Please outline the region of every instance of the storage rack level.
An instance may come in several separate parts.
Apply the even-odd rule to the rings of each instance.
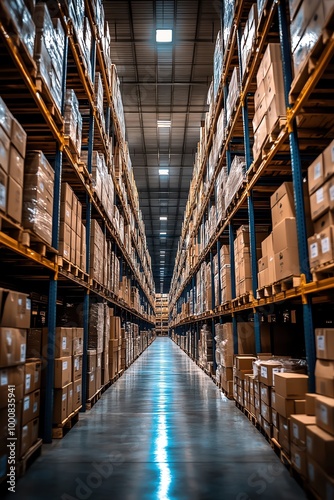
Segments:
[[[156,334],[159,336],[167,336],[169,331],[168,324],[168,294],[156,294],[155,298],[156,298],[155,304],[156,320]]]

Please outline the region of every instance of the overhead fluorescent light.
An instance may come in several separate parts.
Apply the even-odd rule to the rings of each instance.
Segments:
[[[160,232],[160,235],[163,236],[167,234],[166,232]]]
[[[156,29],[156,42],[163,43],[168,43],[172,42],[172,30],[170,29]]]
[[[157,127],[160,128],[170,128],[171,126],[171,120],[157,120]]]
[[[168,220],[167,216],[160,216],[160,221],[167,221]]]
[[[169,174],[169,169],[159,169],[159,175],[162,176],[168,176]]]

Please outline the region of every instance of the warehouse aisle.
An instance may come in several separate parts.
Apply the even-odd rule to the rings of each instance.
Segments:
[[[100,499],[121,500],[207,500],[294,499],[306,498],[301,490],[278,459],[262,436],[235,406],[233,402],[226,400],[214,384],[170,339],[159,337],[144,353],[104,395],[91,411],[80,416],[79,422],[63,439],[45,447],[42,455],[18,483],[15,498],[37,500],[53,499],[72,500]]]

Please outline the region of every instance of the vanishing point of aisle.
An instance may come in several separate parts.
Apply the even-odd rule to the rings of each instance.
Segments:
[[[212,381],[199,367],[168,338],[159,337],[115,384],[111,386],[89,412],[80,415],[80,420],[63,439],[44,446],[42,456],[34,463],[25,476],[18,481],[15,498],[37,500],[53,499],[70,500],[106,499],[111,500],[204,500],[303,499],[305,495],[276,456],[264,438],[235,406],[234,402],[226,399]]]

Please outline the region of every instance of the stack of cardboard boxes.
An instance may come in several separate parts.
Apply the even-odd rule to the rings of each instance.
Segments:
[[[234,114],[233,112],[240,94],[240,84],[239,67],[234,67],[229,87],[226,105],[226,118],[227,126],[233,118]]]
[[[333,179],[334,167],[334,140],[330,145],[318,156],[308,169],[308,184],[310,197],[311,217],[313,222],[314,234],[308,241],[310,265],[311,269],[327,263],[333,260],[334,256],[334,217],[333,213],[334,205],[334,183]]]
[[[255,113],[253,120],[254,141],[253,148],[253,155],[255,160],[259,156],[262,147],[266,139],[275,128],[279,118],[286,116],[286,109],[284,91],[283,72],[282,68],[281,49],[280,44],[269,43],[267,47],[257,73],[257,89],[254,98]]]
[[[26,133],[16,119],[12,115],[4,102],[0,96],[0,186],[1,190],[0,203],[0,210],[5,213],[16,222],[21,223],[22,219],[22,206],[23,192],[24,170],[24,162],[26,151]]]
[[[31,310],[30,301],[27,295],[0,288],[0,295],[0,420],[0,482],[6,478],[8,464],[7,459],[10,452],[7,437],[15,437],[15,459],[18,460],[36,440],[38,436],[38,432],[40,372],[41,366],[39,362],[29,364],[25,367],[26,357],[26,334],[30,324],[30,316]],[[13,434],[8,432],[13,430]]]
[[[122,350],[122,339],[121,318],[116,316],[110,315],[110,324],[109,357],[109,374],[111,380],[118,374],[120,370]],[[113,314],[112,309],[111,312]]]
[[[235,400],[243,407],[249,408],[251,403],[249,395],[249,389],[248,378],[246,383],[245,379],[246,375],[253,373],[253,362],[256,358],[250,355],[238,355],[234,357],[233,374],[233,395]]]
[[[316,329],[316,352],[317,356],[316,369],[316,395],[312,395],[311,403],[308,412],[311,415],[315,415],[315,425],[309,425],[306,430],[306,447],[307,473],[308,481],[312,488],[320,498],[329,498],[333,497],[334,491],[334,470],[331,458],[334,453],[334,355],[334,329],[330,328],[323,328],[321,329]]]
[[[66,89],[65,110],[64,114],[65,126],[65,134],[69,137],[71,142],[70,145],[71,150],[80,156],[81,151],[82,137],[82,116],[79,109],[79,103],[76,95],[73,89]]]
[[[86,228],[82,221],[82,206],[69,184],[63,183],[61,187],[61,206],[60,215],[59,244],[59,252],[64,258],[74,264],[81,269],[86,271]]]
[[[228,397],[232,397],[233,393],[233,334],[232,323],[227,323],[221,324],[217,323],[215,328],[216,338],[215,336],[216,344],[216,361],[218,366],[217,369],[219,373],[219,380],[217,380],[220,384],[222,388],[226,393]]]
[[[262,243],[262,257],[258,262],[258,284],[259,288],[265,287],[288,277],[300,274],[298,247],[297,236],[297,231],[292,183],[286,182],[279,187],[271,197],[271,212],[273,231]]]
[[[241,38],[241,61],[242,73],[243,77],[245,76],[248,63],[250,59],[252,52],[253,45],[256,37],[257,23],[258,19],[257,16],[257,5],[258,4],[254,3],[251,8],[244,29],[243,34]]]
[[[212,334],[208,326],[204,324],[200,331],[200,338],[198,343],[199,359],[200,364],[206,369],[210,371],[213,366],[213,341]]]

